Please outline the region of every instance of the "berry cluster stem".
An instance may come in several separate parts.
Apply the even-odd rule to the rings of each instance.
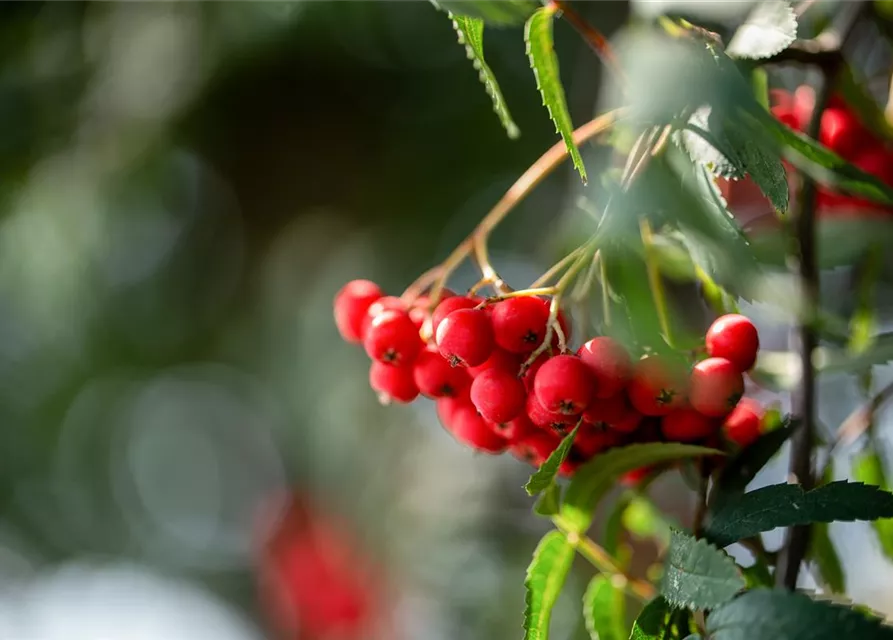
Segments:
[[[403,298],[411,301],[431,286],[430,294],[432,307],[438,302],[442,291],[448,278],[470,253],[478,246],[485,246],[490,234],[514,207],[521,201],[565,160],[568,154],[564,142],[560,141],[549,149],[520,176],[465,240],[456,247],[442,263],[424,274],[405,291]],[[575,143],[580,146],[587,141],[610,130],[624,113],[624,109],[615,109],[597,117],[575,130],[573,136]],[[484,250],[483,254],[478,253],[478,263],[485,275],[495,273]]]

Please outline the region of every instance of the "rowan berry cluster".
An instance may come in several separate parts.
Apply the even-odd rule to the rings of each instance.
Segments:
[[[532,296],[487,299],[445,291],[432,313],[426,295],[408,304],[399,298],[385,295],[375,283],[357,279],[342,287],[334,302],[335,321],[344,340],[362,344],[372,361],[368,380],[383,402],[410,403],[420,395],[434,399],[442,425],[459,441],[479,451],[496,454],[506,450],[538,467],[579,422],[580,428],[561,472],[568,474],[598,452],[624,443],[660,440],[721,443],[720,433],[732,444],[744,447],[759,435],[763,411],[757,403],[741,398],[744,388],[743,375],[755,362],[760,340],[753,324],[741,315],[726,315],[715,321],[705,336],[706,358],[686,369],[652,354],[634,362],[624,347],[608,336],[596,337],[585,342],[575,353],[561,350],[571,331],[561,312],[557,317],[558,331],[564,339],[552,338],[549,348],[535,354],[547,338],[550,311],[549,300]]]
[[[887,184],[893,184],[893,153],[887,144],[868,129],[845,101],[838,95],[832,95],[820,121],[818,141],[825,146],[864,171],[875,176]],[[781,90],[772,91],[772,112],[778,120],[795,130],[805,132],[815,107],[815,91],[810,87],[804,84],[792,93]],[[838,193],[821,186],[817,192],[817,211],[821,214],[831,211],[862,215],[868,214],[889,215],[890,209],[864,199]]]

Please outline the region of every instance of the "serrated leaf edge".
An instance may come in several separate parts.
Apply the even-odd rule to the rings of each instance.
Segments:
[[[747,55],[728,53],[729,56],[735,59],[739,59],[762,60],[773,56],[788,48],[796,39],[798,30],[797,14],[791,4],[788,0],[763,0],[752,9],[742,26],[743,27],[747,25],[751,15],[755,12],[759,10],[760,6],[768,2],[783,4],[787,9],[786,14],[788,21],[786,26],[792,27],[793,35],[785,35],[785,43],[776,48],[768,50],[759,55]],[[734,38],[730,41],[730,47]]]
[[[740,582],[739,592],[746,587],[746,583],[740,570],[732,557],[724,550],[712,544],[703,538],[696,538],[676,529],[673,535],[683,535],[693,540],[695,545],[725,558],[729,565]],[[705,605],[701,605],[692,601],[677,600],[673,599],[661,589],[661,595],[665,598],[672,608],[685,608],[698,611],[717,607],[731,600],[716,601]],[[683,573],[696,576],[712,578],[719,578],[716,576],[711,576],[707,574],[699,574],[689,571],[685,571],[679,567],[674,567]],[[661,585],[662,587],[664,578],[662,578]],[[669,564],[669,558],[666,563]]]
[[[546,627],[546,634],[541,634],[540,629],[531,627],[533,615],[533,604],[532,600],[534,593],[530,583],[535,571],[538,567],[538,562],[542,561],[542,555],[551,546],[560,543],[564,545],[564,549],[559,548],[555,551],[565,551],[570,556],[558,579],[559,583],[558,588],[559,593],[568,571],[574,554],[574,548],[562,533],[553,529],[542,538],[534,551],[531,562],[527,569],[524,582],[525,590],[525,609],[522,627],[525,632],[525,640],[548,640],[548,627],[551,617],[551,612],[555,602],[547,603],[546,614],[539,614],[543,617],[541,621]],[[554,597],[557,601],[557,592]],[[544,589],[544,593],[549,590]]]

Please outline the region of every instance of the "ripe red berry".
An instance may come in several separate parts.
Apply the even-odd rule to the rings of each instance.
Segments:
[[[432,311],[430,307],[431,300],[428,295],[420,295],[412,304],[409,310],[410,316],[416,325],[421,328],[427,318],[432,315]],[[441,301],[445,300],[456,295],[453,291],[445,288],[441,291],[440,298]]]
[[[636,413],[629,405],[624,395],[621,394],[607,399],[596,399],[592,401],[582,414],[584,422],[603,429],[608,428],[615,423],[620,422],[630,414]]]
[[[724,358],[732,362],[739,371],[744,372],[751,369],[755,363],[759,346],[759,336],[756,328],[750,320],[744,316],[737,314],[727,314],[716,319],[706,332],[705,340],[707,352],[710,356]]]
[[[472,404],[457,406],[452,415],[448,429],[456,440],[479,451],[492,454],[500,453],[505,450],[508,444],[506,440],[498,435],[494,431],[477,412]]]
[[[726,415],[733,409],[740,399],[744,390],[744,384],[742,375],[735,365],[725,358],[711,357],[696,364],[692,371],[689,392],[689,402],[692,408],[709,417],[722,417]]]
[[[632,373],[632,363],[629,355],[624,347],[609,337],[596,337],[585,343],[578,351],[578,355],[591,371],[595,384],[595,398],[607,398],[617,395],[626,385]]]
[[[588,424],[584,422],[577,434],[574,445],[589,458],[608,449],[620,445],[622,441],[622,435],[619,431],[601,429]]]
[[[661,429],[664,436],[667,440],[686,442],[696,441],[707,437],[716,432],[718,426],[716,421],[689,407],[684,407],[673,411],[664,417],[661,422]]]
[[[441,321],[436,332],[436,343],[441,354],[453,365],[476,366],[484,363],[491,356],[494,346],[493,331],[488,315],[482,310],[466,308],[454,311]]]
[[[535,359],[526,370],[521,378],[528,392],[532,394],[533,392],[533,387],[536,375],[542,365],[552,357],[548,352],[544,352]]]
[[[515,418],[509,421],[500,423],[487,421],[488,425],[499,435],[505,439],[510,443],[516,442],[524,438],[536,428],[525,413],[522,413]]]
[[[517,458],[530,464],[535,467],[541,466],[542,464],[560,444],[561,440],[557,437],[545,431],[538,430],[532,432],[522,439],[509,447],[510,452]]]
[[[845,105],[839,106],[829,106],[823,113],[820,128],[819,141],[842,157],[850,159],[861,149],[872,144],[871,135],[864,127],[851,109]]]
[[[535,426],[548,430],[555,434],[562,436],[568,434],[578,420],[576,416],[572,416],[548,411],[539,401],[534,393],[527,394],[526,409],[526,414]]]
[[[471,379],[465,369],[451,366],[437,351],[427,348],[420,353],[413,366],[413,378],[421,393],[429,398],[438,398],[455,396],[470,385]]]
[[[472,406],[470,399],[470,386],[466,386],[453,397],[444,397],[436,399],[436,411],[439,419],[442,425],[449,430],[451,427],[453,416],[458,408],[466,406]]]
[[[589,369],[578,357],[570,355],[560,355],[551,358],[542,365],[536,375],[534,382],[534,393],[541,404],[549,411],[567,415],[576,415],[582,412],[592,400],[594,384]]]
[[[746,447],[753,443],[760,435],[762,430],[762,421],[764,413],[763,407],[757,402],[748,398],[743,398],[726,418],[722,428],[727,439],[741,447]]]
[[[496,369],[503,371],[517,377],[522,363],[522,359],[518,354],[514,354],[497,347],[493,351],[489,358],[483,364],[473,367],[469,367],[468,370],[472,377],[476,377],[485,371]]]
[[[660,416],[665,415],[684,404],[686,385],[685,376],[679,367],[656,356],[647,356],[634,364],[633,373],[627,388],[627,395],[634,409],[645,416]]]
[[[373,361],[370,368],[369,377],[370,386],[378,395],[381,402],[387,404],[393,401],[404,403],[412,402],[419,394],[419,390],[414,381],[411,368],[395,367],[377,361]]]
[[[541,344],[545,338],[547,323],[549,315],[549,303],[543,299],[532,297],[518,297],[501,301],[492,307],[492,322],[497,345],[506,350],[515,353],[529,353]]]
[[[486,420],[498,423],[507,422],[515,418],[525,410],[526,392],[523,383],[515,376],[510,373],[496,369],[491,369],[482,373],[475,378],[471,386],[471,399],[473,404]]]
[[[454,311],[461,309],[470,309],[479,305],[484,300],[476,296],[451,296],[441,300],[435,309],[432,314],[432,330],[435,334],[442,320]]]
[[[334,298],[334,316],[337,329],[344,340],[354,343],[362,343],[363,323],[369,306],[384,295],[378,285],[368,280],[353,280],[340,289]]]
[[[413,363],[423,347],[423,343],[414,324],[406,311],[387,310],[374,317],[367,329],[363,344],[367,354],[374,360],[398,367],[408,367]]]
[[[364,337],[373,319],[384,312],[389,310],[400,311],[407,311],[407,307],[399,297],[393,296],[383,296],[370,305],[362,322],[362,334]]]

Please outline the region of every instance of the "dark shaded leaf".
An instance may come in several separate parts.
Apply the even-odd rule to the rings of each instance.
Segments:
[[[722,551],[712,546],[708,542],[674,529],[666,558],[664,572],[660,587],[660,592],[672,606],[697,610],[712,609],[728,601],[745,587],[745,582],[733,560]]]
[[[883,625],[880,620],[840,605],[816,601],[803,594],[781,590],[755,589],[744,593],[730,602],[712,611],[707,620],[707,633],[714,640],[801,640],[805,638],[812,640],[840,640],[851,638],[862,640],[893,640],[893,629]]]
[[[788,418],[780,427],[763,434],[753,443],[729,461],[718,476],[712,498],[711,509],[714,510],[730,498],[739,495],[745,491],[747,486],[761,469],[772,459],[795,430],[799,422],[793,422]]]
[[[764,0],[753,8],[744,23],[739,27],[726,49],[727,54],[737,58],[760,59],[770,57],[782,51],[792,44],[797,36],[797,17],[789,2],[782,0]]]
[[[670,615],[670,606],[665,598],[659,596],[646,605],[634,622],[629,639],[634,640],[663,640],[666,636],[664,632],[668,624]]]
[[[492,101],[494,111],[499,118],[509,138],[515,139],[520,135],[520,131],[511,116],[498,83],[492,71],[487,64],[484,57],[483,39],[484,21],[479,18],[457,15],[450,13],[449,16],[459,39],[459,43],[465,46],[467,55],[478,71],[480,80]]]
[[[890,490],[880,456],[875,451],[865,451],[856,456],[852,462],[852,475],[855,480],[878,486],[883,489]],[[871,522],[883,553],[888,559],[893,560],[893,519],[885,518]]]
[[[649,443],[629,445],[612,449],[595,457],[577,470],[566,492],[560,514],[568,529],[576,533],[583,533],[590,526],[594,510],[604,495],[622,474],[636,468],[670,460],[706,455],[722,454],[715,449],[678,443]]]
[[[537,10],[527,21],[525,29],[525,41],[527,45],[527,52],[543,101],[558,132],[564,141],[574,166],[578,171],[584,184],[587,182],[587,176],[581,155],[573,138],[573,126],[566,102],[565,92],[561,81],[558,60],[554,50],[553,35],[553,21],[555,9],[548,6]]]
[[[538,514],[543,516],[550,517],[558,513],[560,508],[560,488],[557,483],[552,482],[541,494],[535,504],[534,511]]]
[[[552,530],[544,536],[534,552],[532,561],[528,568],[525,583],[526,592],[523,628],[525,632],[525,640],[548,640],[552,610],[563,586],[574,557],[574,549],[562,533]]]
[[[548,488],[553,483],[560,466],[564,461],[568,454],[573,444],[574,440],[582,422],[582,420],[577,423],[572,431],[563,438],[560,444],[549,456],[543,463],[532,475],[526,484],[525,489],[529,495],[534,496]]]
[[[830,483],[805,492],[800,485],[786,484],[776,484],[747,493],[727,502],[711,515],[705,530],[705,536],[718,546],[725,546],[734,542],[772,529],[821,522],[867,520],[893,517],[893,495],[874,486],[844,481]]]
[[[845,579],[843,567],[838,554],[829,535],[829,523],[817,523],[812,526],[810,537],[810,548],[807,557],[815,563],[824,582],[833,593],[843,593],[845,589]]]
[[[628,635],[625,628],[625,597],[623,591],[614,586],[609,577],[602,574],[594,577],[590,582],[583,596],[583,613],[587,630],[593,640],[625,640]]]
[[[542,5],[534,0],[431,0],[435,5],[458,16],[464,16],[479,19],[488,24],[499,27],[521,25]]]

